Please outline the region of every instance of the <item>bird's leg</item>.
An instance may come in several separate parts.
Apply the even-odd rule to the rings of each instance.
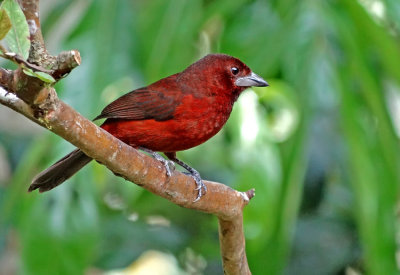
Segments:
[[[187,170],[189,175],[195,180],[196,184],[196,190],[198,190],[198,194],[194,202],[198,201],[206,192],[207,190],[206,184],[205,186],[203,182],[198,171],[188,165],[182,161],[176,158],[176,153],[174,152],[165,152],[164,154],[171,160],[182,167]]]
[[[167,176],[169,177],[172,175],[171,166],[173,171],[175,168],[174,162],[170,160],[168,160],[164,158],[159,154],[158,153],[151,150],[143,147],[139,147],[139,149],[150,154],[157,160],[161,162],[164,166],[165,167]]]

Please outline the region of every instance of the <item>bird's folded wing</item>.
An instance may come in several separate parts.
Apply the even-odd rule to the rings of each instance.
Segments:
[[[156,119],[154,120],[160,121],[172,119],[176,108],[180,103],[180,93],[169,92],[165,93],[159,91],[149,90],[145,88],[135,90],[127,94],[122,96],[104,108],[100,115],[94,119],[109,118],[133,120]]]

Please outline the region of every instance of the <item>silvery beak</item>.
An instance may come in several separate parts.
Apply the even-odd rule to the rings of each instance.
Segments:
[[[251,73],[251,74],[247,76],[237,78],[235,82],[235,85],[238,86],[249,87],[253,86],[260,87],[265,87],[270,85],[262,78],[256,74],[252,72]]]

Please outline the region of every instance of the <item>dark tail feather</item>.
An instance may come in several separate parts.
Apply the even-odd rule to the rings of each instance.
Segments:
[[[39,189],[39,192],[43,192],[48,191],[59,185],[72,176],[92,160],[93,159],[86,155],[80,150],[76,149],[61,159],[45,170],[40,173],[33,179],[31,184],[28,190],[30,192],[36,189]]]

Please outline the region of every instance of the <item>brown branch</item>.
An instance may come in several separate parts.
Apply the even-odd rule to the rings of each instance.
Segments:
[[[27,61],[21,56],[15,53],[5,52],[3,53],[5,54],[1,54],[1,57],[13,61],[13,62],[22,66],[34,70],[32,71],[44,72],[50,74],[54,73],[53,72],[52,70],[48,70],[37,65],[33,64],[32,64]]]
[[[39,16],[39,0],[18,0],[18,2],[26,18],[26,20],[30,28],[30,37],[31,41],[34,41],[41,45],[44,49],[44,42],[41,30],[41,28]]]
[[[0,68],[0,82],[3,87],[8,91],[12,90],[12,88],[11,86],[13,82],[13,71],[2,68]]]
[[[245,244],[242,221],[242,211],[254,194],[253,189],[246,192],[238,192],[223,184],[208,181],[204,181],[208,191],[199,201],[193,202],[197,195],[194,179],[175,170],[171,177],[167,177],[165,169],[158,161],[138,151],[114,137],[74,111],[70,106],[57,99],[53,105],[55,108],[42,113],[38,116],[34,109],[11,93],[7,94],[6,90],[0,90],[0,102],[60,136],[75,145],[87,154],[106,166],[116,174],[139,185],[155,194],[165,198],[178,205],[188,208],[214,214],[219,218],[219,232],[222,256],[225,274],[250,274],[245,253]]]
[[[70,50],[72,51],[66,51],[62,52],[56,57],[56,61],[52,68],[53,70],[52,76],[57,80],[60,79],[70,73],[73,69],[81,64],[81,57],[79,51],[75,50]]]
[[[32,121],[53,132],[78,147],[89,156],[106,166],[116,174],[180,206],[214,214],[219,218],[219,233],[222,257],[225,274],[250,274],[245,251],[245,244],[242,213],[243,209],[254,195],[254,189],[246,192],[238,192],[223,184],[208,181],[204,181],[208,191],[199,201],[194,202],[197,195],[193,178],[177,171],[173,172],[172,176],[167,177],[164,166],[159,162],[127,145],[82,116],[65,103],[59,100],[53,87],[43,83],[40,79],[24,74],[21,68],[11,71],[0,68],[0,103],[22,114]],[[19,0],[30,27],[31,47],[28,62],[37,66],[50,69],[54,78],[58,80],[64,76],[81,63],[79,52],[75,50],[64,52],[55,57],[48,54],[44,44],[40,28],[38,8],[39,0]]]
[[[219,235],[221,255],[223,260],[223,265],[225,274],[250,274],[250,272],[247,261],[245,249],[245,243],[243,227],[243,223],[242,212],[239,215],[229,220],[226,220],[222,218],[219,218]]]
[[[20,113],[75,145],[88,155],[106,166],[115,173],[180,206],[215,214],[219,217],[229,219],[236,216],[242,212],[242,208],[248,203],[248,197],[246,193],[238,192],[225,185],[206,181],[208,192],[198,201],[194,203],[197,193],[193,178],[174,170],[172,177],[167,177],[164,166],[156,160],[136,150],[97,126],[89,120],[83,117],[68,105],[57,99],[53,103],[54,108],[38,114],[34,109],[11,93],[6,94],[5,89],[0,95],[0,102]]]
[[[35,64],[40,65],[44,67],[49,67],[48,65],[54,62],[54,57],[49,55],[45,47],[44,40],[42,34],[39,15],[39,0],[17,0],[26,18],[29,28],[31,44],[31,47],[29,56],[28,61]]]
[[[28,61],[31,64],[35,64],[48,70],[50,72],[43,71],[51,74],[57,81],[69,73],[75,68],[81,64],[81,60],[80,53],[76,50],[62,52],[57,56],[53,56],[49,54],[46,48],[41,30],[39,14],[39,0],[17,0],[22,9],[28,23],[30,35],[31,45]]]
[[[18,98],[15,94],[11,93],[8,92],[1,87],[0,88],[0,102],[1,104],[10,108],[17,112],[21,113],[29,119],[43,127],[45,127],[45,126],[42,122],[35,118],[34,111],[32,108],[23,101]]]

